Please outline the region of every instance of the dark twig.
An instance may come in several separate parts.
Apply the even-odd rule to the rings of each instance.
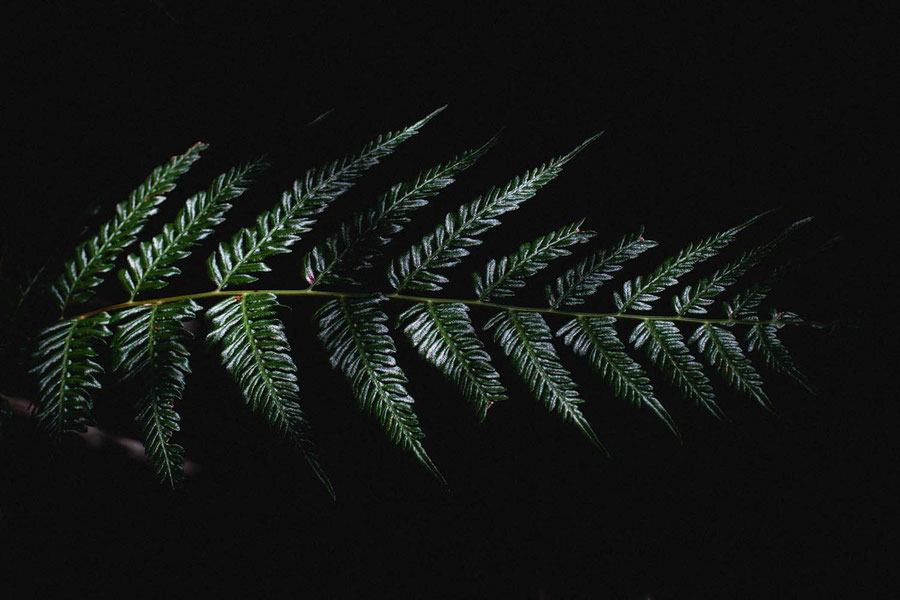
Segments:
[[[118,435],[94,426],[88,426],[86,431],[75,434],[89,447],[95,449],[111,446],[121,449],[130,458],[139,462],[147,462],[144,444],[139,440]],[[32,402],[27,399],[9,396],[0,392],[0,399],[7,403],[13,415],[24,418],[33,418]],[[197,473],[201,468],[199,464],[190,460],[184,460],[184,475],[189,476]]]

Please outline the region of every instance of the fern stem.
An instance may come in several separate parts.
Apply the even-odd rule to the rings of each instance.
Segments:
[[[617,319],[645,321],[669,321],[702,324],[743,325],[764,325],[777,322],[783,324],[804,324],[800,321],[781,321],[777,319],[764,320],[746,319],[688,317],[676,315],[653,315],[612,312],[585,312],[571,311],[548,308],[511,305],[470,299],[444,298],[388,293],[383,296],[388,299],[414,303],[450,304],[458,303],[481,308],[519,312],[528,312],[578,318],[594,318],[611,317]],[[103,312],[112,312],[136,306],[160,305],[183,300],[196,300],[230,296],[239,298],[245,295],[260,294],[264,293],[290,297],[305,296],[328,298],[364,298],[372,296],[372,292],[355,292],[325,291],[306,289],[254,289],[250,290],[215,290],[206,292],[124,302],[97,309],[74,316],[73,319],[84,319]]]

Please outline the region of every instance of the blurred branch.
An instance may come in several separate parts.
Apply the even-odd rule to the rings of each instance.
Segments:
[[[75,434],[89,447],[95,449],[111,446],[123,450],[128,457],[139,462],[147,462],[144,444],[138,440],[118,435],[93,426],[88,426],[86,431]],[[0,393],[0,399],[6,403],[14,416],[30,419],[33,415],[32,404],[30,400],[24,398],[10,396]],[[184,463],[184,472],[187,477],[200,471],[200,464],[186,459]]]

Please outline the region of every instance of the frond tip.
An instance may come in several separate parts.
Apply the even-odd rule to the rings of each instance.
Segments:
[[[748,351],[753,352],[758,352],[763,358],[767,366],[778,372],[789,375],[810,393],[815,393],[808,381],[806,376],[797,369],[790,353],[778,337],[779,330],[791,322],[800,322],[796,314],[788,312],[780,312],[772,310],[770,323],[756,323],[748,330],[747,335]]]
[[[621,292],[614,292],[614,299],[616,307],[621,314],[630,310],[646,311],[651,310],[651,303],[659,299],[658,294],[667,288],[677,284],[679,278],[689,272],[700,263],[713,257],[736,239],[737,234],[759,220],[767,213],[762,213],[741,224],[688,245],[675,256],[668,258],[646,277],[639,277],[625,283]]]

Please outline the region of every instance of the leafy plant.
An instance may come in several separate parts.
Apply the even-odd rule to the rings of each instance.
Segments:
[[[178,407],[190,370],[184,323],[205,311],[200,303],[208,301],[206,340],[237,384],[250,409],[262,415],[281,437],[300,448],[327,489],[332,490],[318,457],[303,410],[298,370],[279,312],[278,298],[302,297],[323,302],[315,314],[320,339],[334,368],[344,373],[362,410],[373,415],[392,441],[415,456],[436,478],[444,479],[427,453],[405,373],[396,360],[394,324],[421,356],[454,383],[482,420],[493,405],[510,397],[480,332],[487,332],[542,405],[579,429],[597,448],[604,448],[582,411],[584,401],[558,349],[563,344],[588,360],[619,398],[647,408],[678,436],[678,429],[657,395],[646,368],[630,351],[643,350],[656,369],[688,399],[723,417],[702,361],[723,375],[727,382],[765,407],[771,406],[760,375],[747,353],[757,354],[763,364],[806,383],[778,336],[782,328],[804,322],[792,313],[776,312],[762,319],[758,311],[769,290],[768,282],[754,284],[725,304],[721,316],[709,315],[715,300],[768,255],[800,221],[776,239],[748,251],[734,261],[674,294],[671,311],[651,312],[664,293],[731,243],[761,216],[690,244],[647,274],[623,282],[613,293],[615,312],[582,311],[627,262],[657,247],[639,229],[610,246],[591,249],[547,286],[545,306],[523,306],[510,302],[534,276],[595,238],[582,219],[541,236],[488,263],[473,275],[473,294],[466,299],[441,296],[449,269],[458,265],[506,213],[517,209],[551,181],[598,136],[453,210],[418,241],[387,263],[386,288],[365,290],[360,273],[375,267],[385,245],[411,221],[411,216],[496,144],[496,138],[393,186],[303,255],[301,265],[307,287],[291,288],[292,274],[284,289],[244,289],[269,269],[268,258],[285,253],[312,231],[320,215],[364,173],[421,130],[442,108],[415,123],[372,140],[359,152],[303,173],[272,207],[216,248],[206,263],[213,290],[163,297],[157,293],[181,273],[177,265],[224,220],[230,207],[265,167],[259,159],[222,173],[207,189],[188,198],[173,222],[125,256],[118,275],[127,299],[120,303],[90,310],[74,308],[89,300],[106,275],[138,239],[147,222],[206,147],[199,143],[157,168],[116,210],[95,236],[80,244],[49,291],[64,316],[41,332],[35,352],[41,395],[36,414],[41,426],[55,436],[93,424],[91,391],[101,386],[100,344],[111,345],[111,370],[119,379],[137,381],[143,390],[134,407],[157,478],[174,487],[182,482],[183,449],[174,439],[179,429]],[[385,310],[392,304],[408,305],[394,322]],[[478,327],[472,311],[494,313]],[[621,326],[631,326],[629,335],[619,336]]]

